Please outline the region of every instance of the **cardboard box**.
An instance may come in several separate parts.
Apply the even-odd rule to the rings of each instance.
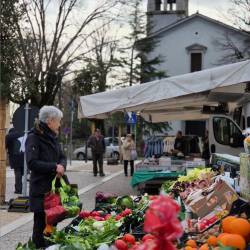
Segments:
[[[220,180],[217,182],[212,187],[210,187],[202,192],[204,193],[192,201],[188,204],[186,204],[189,209],[196,215],[201,218],[207,215],[213,211],[215,207],[220,207],[224,210],[226,210],[230,211],[233,202],[238,199],[238,196],[234,189],[225,182],[225,181]]]

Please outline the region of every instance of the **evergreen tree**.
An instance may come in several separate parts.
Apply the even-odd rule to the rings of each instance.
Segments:
[[[17,41],[15,23],[17,19],[21,17],[21,10],[17,6],[18,0],[8,1],[10,0],[0,0],[0,31],[1,29],[0,36],[0,98],[3,97],[8,98],[11,91],[10,86],[10,82],[15,78],[16,74],[16,68],[18,52],[17,47]]]
[[[157,69],[157,66],[162,63],[160,55],[154,57],[150,57],[150,53],[154,51],[154,48],[159,44],[156,38],[147,37],[146,35],[150,32],[151,24],[147,24],[146,21],[145,14],[142,10],[142,6],[143,0],[132,0],[128,2],[128,8],[130,8],[129,20],[129,24],[131,32],[129,34],[126,38],[128,46],[121,50],[122,55],[130,54],[129,58],[124,56],[123,61],[124,65],[129,69],[125,74],[126,76],[124,80],[125,82],[129,82],[130,87],[135,83],[143,83],[157,79],[159,79],[166,76],[165,72]],[[167,131],[169,127],[168,123],[153,124],[148,122],[144,121],[144,119],[138,116],[138,122],[136,127],[137,131],[138,141],[142,141],[143,131],[153,131],[151,132]]]
[[[150,59],[149,55],[154,49],[158,43],[155,38],[151,38],[145,37],[149,26],[146,23],[145,13],[142,10],[142,6],[143,0],[132,0],[128,2],[128,7],[130,10],[128,23],[130,27],[130,31],[129,35],[125,37],[127,46],[121,49],[122,56],[123,64],[129,69],[125,73],[125,77],[124,81],[129,83],[130,86],[137,82],[143,83],[154,79],[158,79],[166,76],[165,72],[157,70],[156,66],[162,62],[162,61],[159,55]],[[126,56],[129,54],[129,57]]]

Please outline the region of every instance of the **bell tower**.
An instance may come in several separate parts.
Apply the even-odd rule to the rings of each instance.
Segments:
[[[148,0],[147,9],[147,14],[148,34],[149,34],[153,33],[160,29],[169,25],[179,20],[180,19],[188,16],[188,4],[189,0]]]

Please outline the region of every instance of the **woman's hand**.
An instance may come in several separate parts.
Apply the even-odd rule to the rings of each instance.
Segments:
[[[64,167],[60,164],[57,164],[57,168],[56,169],[57,175],[58,177],[62,177],[63,176],[65,171]]]

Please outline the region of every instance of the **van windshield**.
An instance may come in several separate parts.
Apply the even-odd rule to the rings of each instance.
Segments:
[[[235,144],[233,145],[239,147],[243,146],[242,135],[242,134],[239,128],[233,122],[233,121],[225,117],[214,117],[213,119],[213,123],[214,135],[217,142],[224,145],[230,145]]]

